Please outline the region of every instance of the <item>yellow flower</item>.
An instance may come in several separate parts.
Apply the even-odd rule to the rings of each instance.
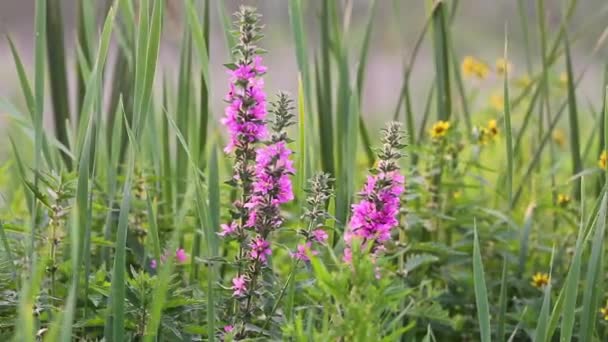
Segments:
[[[493,108],[497,111],[502,111],[504,107],[504,99],[502,95],[496,94],[492,94],[490,97],[490,103],[492,107]]]
[[[599,310],[601,314],[603,319],[607,321],[608,321],[608,300],[606,304],[603,308],[599,308],[601,309]]]
[[[516,80],[516,86],[520,88],[525,88],[529,86],[532,82],[531,77],[530,79],[529,75],[525,74]]]
[[[455,191],[452,196],[453,196],[454,199],[458,199],[461,198],[462,194],[462,192],[460,191]]]
[[[565,146],[566,140],[566,136],[563,130],[559,129],[555,129],[552,135],[553,141],[559,146],[563,148]]]
[[[568,79],[568,75],[564,72],[563,71],[560,75],[559,79],[559,83],[560,87],[565,88],[567,87]]]
[[[430,135],[433,139],[437,139],[441,138],[445,136],[450,127],[450,122],[441,120],[434,124],[429,133]]]
[[[571,201],[571,197],[565,194],[559,194],[557,198],[557,202],[559,206],[564,207],[566,207]]]
[[[550,276],[546,273],[537,272],[537,273],[533,275],[531,284],[535,287],[538,288],[542,288],[548,285],[550,281]]]
[[[509,61],[509,60],[503,58],[499,58],[496,62],[496,70],[497,74],[502,75],[506,74],[504,73],[508,73],[510,74],[512,70],[512,65]]]
[[[600,168],[605,169],[608,161],[608,153],[605,151],[603,151],[600,156],[599,158],[598,165]]]
[[[497,135],[498,135],[498,131],[497,122],[495,119],[493,119],[488,122],[487,129],[490,135],[493,137]]]
[[[471,56],[466,56],[463,60],[461,67],[462,68],[462,72],[465,77],[476,77],[482,80],[486,78],[489,72],[489,67],[483,62]]]

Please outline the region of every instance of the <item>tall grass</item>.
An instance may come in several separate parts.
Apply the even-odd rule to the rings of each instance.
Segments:
[[[294,152],[294,201],[282,208],[285,221],[274,236],[268,274],[260,278],[259,305],[243,322],[233,322],[238,300],[231,293],[233,270],[242,266],[237,244],[218,237],[219,227],[234,215],[227,208],[239,195],[228,187],[235,161],[222,151],[225,141],[214,100],[224,85],[212,83],[211,65],[225,64],[231,69],[232,57],[212,51],[211,37],[220,35],[228,51],[238,44],[227,3],[210,1],[114,0],[99,10],[94,2],[80,1],[75,12],[76,35],[66,33],[63,1],[36,0],[34,48],[31,69],[15,41],[6,39],[23,99],[22,107],[2,98],[0,107],[9,114],[10,161],[0,168],[0,186],[7,195],[0,219],[0,336],[20,341],[90,339],[150,341],[256,339],[430,341],[469,340],[600,341],[607,336],[604,284],[607,195],[606,159],[600,159],[608,141],[608,91],[602,89],[602,103],[579,90],[582,78],[594,66],[578,64],[580,38],[590,34],[589,27],[574,27],[576,0],[565,2],[558,25],[547,20],[545,10],[550,4],[542,0],[534,3],[536,17],[529,15],[526,1],[517,2],[518,17],[508,18],[503,49],[495,54],[507,61],[519,51],[525,52],[525,65],[504,68],[494,79],[473,81],[461,62],[465,56],[477,54],[458,45],[459,1],[428,1],[419,27],[397,21],[398,29],[415,31],[411,49],[405,52],[403,71],[395,73],[391,85],[399,89],[388,116],[404,123],[409,135],[409,161],[401,163],[406,177],[406,192],[402,197],[399,227],[380,253],[369,259],[368,245],[353,246],[353,263],[344,264],[342,257],[351,210],[369,168],[375,168],[383,148],[376,133],[378,112],[366,112],[370,82],[370,56],[377,51],[376,36],[384,35],[386,5],[398,14],[405,10],[398,2],[371,1],[359,10],[355,2],[288,0],[286,12],[297,70],[293,70],[296,126],[288,132]],[[290,258],[300,239],[307,234],[308,179],[319,171],[331,175],[334,194],[325,205],[328,212],[315,228],[329,231],[329,243],[302,261]],[[183,15],[175,74],[159,61],[168,20],[167,5],[177,6]],[[412,81],[424,53],[433,56],[426,91]],[[480,103],[487,87],[498,90],[505,104],[494,109]],[[606,38],[605,30],[597,39],[591,57],[599,53]],[[443,133],[434,131],[439,120],[451,124]],[[185,263],[172,255],[183,249],[188,255]],[[532,280],[534,273],[547,276],[543,284]],[[526,74],[530,81],[522,87],[515,81]],[[597,23],[605,18],[605,11],[598,9]],[[496,120],[493,134],[486,122]],[[559,143],[560,131],[568,142]]]

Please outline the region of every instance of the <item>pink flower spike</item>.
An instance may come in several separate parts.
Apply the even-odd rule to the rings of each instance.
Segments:
[[[234,221],[229,224],[221,224],[221,227],[222,231],[218,233],[218,235],[223,237],[234,234],[236,231],[238,227],[237,223]]]
[[[233,286],[231,288],[233,291],[233,296],[241,296],[247,293],[247,281],[244,275],[242,275],[236,277],[232,279]]]
[[[157,261],[154,259],[153,258],[150,262],[150,268],[152,269],[156,269],[157,267]]]
[[[183,263],[186,261],[187,257],[187,255],[184,249],[180,248],[176,250],[176,259],[178,263]]]
[[[268,254],[270,256],[272,252],[270,248],[270,244],[267,241],[260,237],[258,237],[249,243],[250,250],[250,256],[252,259],[261,261],[262,263],[266,263]]]
[[[322,229],[317,229],[313,231],[312,234],[313,239],[320,243],[324,243],[326,242],[328,238],[328,234]]]

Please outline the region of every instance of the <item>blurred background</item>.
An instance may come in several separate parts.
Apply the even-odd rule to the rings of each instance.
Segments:
[[[380,0],[374,21],[363,101],[363,110],[371,125],[392,116],[402,82],[404,66],[426,21],[429,2],[420,0]],[[527,75],[521,13],[527,18],[531,39],[528,43],[532,54],[532,70],[540,70],[536,1],[528,0],[461,0],[453,24],[455,51],[459,60],[468,55],[475,56],[493,67],[503,53],[505,26],[509,37],[509,58],[513,64],[512,77]],[[280,89],[294,93],[297,87],[297,70],[293,39],[288,13],[288,0],[245,1],[228,0],[223,2],[231,14],[241,3],[256,6],[263,15],[262,21],[266,24],[265,39],[260,44],[270,51],[265,58],[269,71],[266,78],[267,88],[271,94]],[[588,100],[596,103],[600,99],[603,70],[607,50],[603,46],[596,54],[591,53],[606,26],[605,17],[608,7],[605,0],[586,0],[579,3],[568,31],[570,37],[576,39],[572,46],[575,74],[588,64],[590,69],[586,74],[579,91],[583,103]],[[11,35],[31,75],[33,55],[34,0],[8,1],[0,1],[0,36]],[[222,99],[227,85],[225,69],[222,64],[227,62],[228,55],[219,17],[218,1],[212,1],[211,34],[211,68],[213,102],[212,106],[215,117],[223,114]],[[163,73],[176,79],[181,35],[181,26],[184,22],[181,0],[167,0],[167,21],[164,28],[159,75]],[[427,34],[417,59],[411,79],[414,111],[420,116],[434,74],[431,35]],[[14,65],[6,39],[1,39],[0,44],[0,98],[19,105],[24,104]],[[349,26],[348,37],[351,58],[358,56],[369,11],[369,1],[365,0],[343,1],[342,9],[353,14],[344,23]],[[74,59],[76,51],[74,44],[76,32],[76,0],[61,0],[66,31],[66,54]],[[318,37],[317,26],[320,0],[303,1],[307,15],[305,26],[309,46],[317,46]],[[545,0],[548,35],[554,37],[559,29],[560,18],[564,15],[565,0]],[[500,80],[491,74],[486,80],[464,85],[479,88],[477,103],[481,106],[488,104],[490,94],[500,88]],[[97,0],[100,19],[107,7],[106,0]],[[68,66],[71,90],[75,84],[74,65]],[[0,108],[0,127],[6,127],[7,118]],[[557,75],[565,69],[564,62],[558,62],[554,68]],[[355,72],[358,60],[350,60],[351,68]],[[314,51],[309,51],[309,56],[314,56]]]

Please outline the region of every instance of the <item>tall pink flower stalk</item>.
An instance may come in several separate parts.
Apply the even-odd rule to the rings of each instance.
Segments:
[[[351,246],[354,238],[359,239],[363,250],[370,249],[374,257],[384,250],[384,243],[391,239],[391,234],[394,228],[398,226],[398,218],[400,210],[400,197],[404,190],[405,178],[400,172],[398,161],[404,154],[400,151],[406,146],[402,144],[403,134],[400,124],[390,123],[384,131],[383,145],[378,155],[379,159],[378,166],[367,179],[366,183],[360,193],[361,200],[352,206],[352,214],[344,236],[346,246],[343,259],[350,264],[352,256]]]
[[[225,115],[221,121],[226,128],[229,135],[229,141],[224,150],[228,153],[233,154],[235,158],[233,176],[229,183],[239,191],[241,196],[234,204],[234,208],[231,212],[232,220],[226,224],[222,224],[219,235],[227,238],[234,237],[239,241],[240,247],[237,259],[239,263],[251,256],[251,248],[250,237],[246,230],[249,216],[249,210],[246,204],[250,202],[253,191],[253,184],[256,171],[255,163],[256,157],[256,150],[260,142],[268,137],[266,123],[267,107],[263,76],[267,69],[262,63],[262,58],[258,55],[261,50],[255,43],[261,38],[260,31],[262,27],[258,24],[259,16],[252,7],[242,7],[236,14],[237,19],[236,23],[239,41],[234,50],[236,63],[228,65],[230,78],[229,91],[225,98],[228,104],[225,110]],[[241,286],[234,290],[234,295],[238,297],[247,295],[249,277],[243,275],[243,270],[240,265],[234,280]],[[264,258],[268,254],[261,254]]]

